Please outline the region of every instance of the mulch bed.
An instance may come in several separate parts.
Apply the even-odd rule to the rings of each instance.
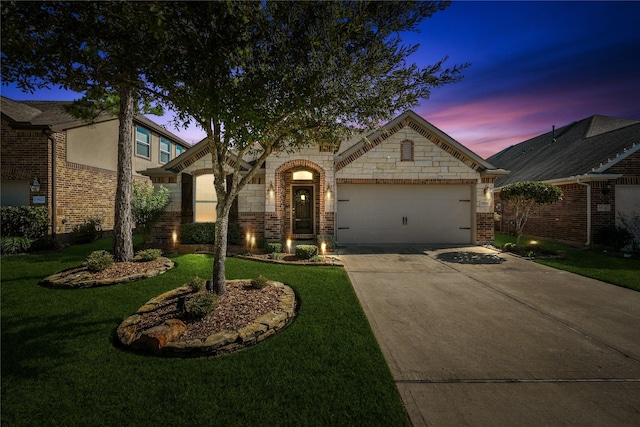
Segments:
[[[203,340],[214,333],[226,330],[238,330],[250,324],[257,318],[278,308],[278,299],[284,292],[272,286],[267,286],[262,289],[253,289],[248,280],[227,282],[227,292],[219,298],[217,308],[201,319],[196,320],[187,318],[182,311],[177,309],[178,297],[184,297],[188,298],[198,294],[191,291],[186,291],[182,294],[165,300],[154,310],[141,315],[141,319],[137,326],[138,336],[147,329],[161,324],[165,321],[171,319],[178,319],[185,323],[187,330],[178,337],[175,341],[186,341],[196,339]],[[203,293],[207,291],[199,291]]]

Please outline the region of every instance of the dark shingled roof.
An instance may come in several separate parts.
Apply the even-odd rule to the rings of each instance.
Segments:
[[[0,97],[1,102],[0,106],[0,110],[2,114],[19,126],[35,127],[42,128],[50,128],[55,131],[81,126],[88,124],[67,112],[63,105],[71,103],[68,101],[34,101],[30,100],[22,101],[15,101],[5,97]],[[134,121],[178,143],[186,148],[192,146],[185,141],[141,114],[135,114]],[[116,120],[118,118],[106,112],[101,112],[94,121],[99,122],[111,120]]]
[[[595,115],[549,132],[505,149],[487,159],[491,163],[497,167],[512,171],[509,175],[497,179],[495,183],[496,187],[523,181],[542,181],[565,178],[587,174],[606,173],[612,165],[607,166],[612,160],[624,158],[627,154],[637,151],[640,146],[640,121]]]

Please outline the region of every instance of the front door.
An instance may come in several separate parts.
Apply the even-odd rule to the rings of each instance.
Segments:
[[[314,234],[314,203],[313,186],[294,186],[293,189],[294,208],[293,215],[293,234]]]

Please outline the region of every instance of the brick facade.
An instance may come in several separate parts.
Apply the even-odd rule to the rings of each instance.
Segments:
[[[347,148],[339,155],[322,147],[305,147],[294,153],[277,152],[268,157],[262,170],[258,171],[255,179],[241,190],[238,196],[236,220],[243,236],[247,233],[269,240],[310,239],[318,235],[335,235],[337,202],[335,196],[338,184],[381,184],[438,185],[447,184],[469,186],[474,203],[471,207],[472,227],[475,232],[471,239],[481,243],[493,241],[494,234],[493,213],[493,203],[490,197],[486,198],[485,193],[493,188],[495,177],[491,175],[490,166],[440,131],[432,127],[411,112],[402,116],[389,125],[385,132],[377,133],[370,138],[369,145],[360,143]],[[177,175],[176,191],[180,200],[181,176],[187,174],[194,176],[211,172],[212,165],[208,146],[201,143],[176,164],[167,167],[167,175]],[[297,186],[308,186],[313,188],[313,233],[295,236],[293,226],[294,203],[293,192]],[[412,142],[412,160],[402,159],[402,143]],[[299,171],[312,172],[312,179],[295,181],[292,174]],[[173,218],[179,218],[177,212],[184,209],[174,201],[171,208]],[[247,163],[253,159],[242,159]],[[161,182],[155,176],[154,182]],[[167,227],[165,234],[171,232]]]
[[[41,183],[40,191],[36,193],[30,192],[29,202],[33,206],[33,196],[45,196],[45,202],[42,206],[47,207],[52,223],[52,232],[59,235],[67,234],[90,217],[101,219],[104,231],[111,231],[114,225],[115,207],[114,203],[117,183],[116,171],[69,161],[68,142],[67,131],[53,132],[43,129],[15,129],[10,122],[2,118],[1,131],[1,149],[2,157],[1,172],[2,182],[17,181],[29,181],[36,177]],[[103,144],[112,144],[117,151],[117,134],[111,136]],[[133,180],[151,182],[146,176],[134,174]],[[52,157],[52,143],[55,143],[55,158]],[[55,201],[55,213],[53,205]]]
[[[563,190],[563,199],[555,204],[539,207],[525,225],[524,234],[529,236],[564,242],[574,245],[581,246],[593,243],[593,237],[600,229],[616,223],[616,185],[640,185],[640,152],[637,152],[618,163],[607,172],[611,174],[623,174],[622,178],[606,180],[581,179],[582,184],[577,183],[575,177],[572,182],[557,185]],[[507,204],[503,204],[502,218],[495,225],[498,232],[514,232],[513,217],[513,209]],[[589,190],[591,195],[590,211],[591,215],[591,225],[589,234],[587,230],[587,203]],[[496,203],[500,203],[499,194],[496,194]]]

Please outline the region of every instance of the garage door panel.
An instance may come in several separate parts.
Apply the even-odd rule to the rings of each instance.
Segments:
[[[403,185],[340,185],[338,189],[338,242],[344,243],[471,243],[471,186]]]

